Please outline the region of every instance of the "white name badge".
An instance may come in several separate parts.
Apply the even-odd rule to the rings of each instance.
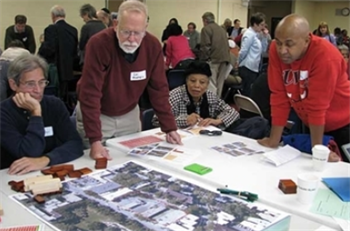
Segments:
[[[133,81],[138,81],[146,79],[146,70],[142,70],[144,71],[135,72],[131,72],[130,75],[130,80]]]
[[[45,137],[48,137],[53,136],[53,130],[52,126],[47,127],[43,128],[45,129]]]

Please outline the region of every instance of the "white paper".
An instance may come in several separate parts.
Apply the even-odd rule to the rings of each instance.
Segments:
[[[278,167],[279,166],[288,162],[296,158],[301,155],[301,152],[298,150],[288,145],[285,145],[285,146],[276,150],[268,152],[264,154],[263,155],[267,161],[273,164]]]

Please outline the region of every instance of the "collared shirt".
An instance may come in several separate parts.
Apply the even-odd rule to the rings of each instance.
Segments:
[[[24,33],[25,31],[25,27],[24,30],[22,32],[18,32],[17,27],[16,29],[16,25],[14,25],[14,32],[17,33]]]
[[[194,50],[199,43],[200,45],[200,36],[199,32],[195,30],[191,33],[187,30],[186,30],[183,35],[186,37],[187,37],[189,44],[191,49]]]
[[[241,47],[239,54],[239,67],[244,66],[254,72],[258,73],[259,71],[259,67],[263,50],[262,41],[258,38],[258,33],[254,31],[251,27],[249,27],[244,34],[242,38]]]
[[[233,29],[231,33],[230,37],[234,38],[238,36],[239,35],[238,31],[239,33],[239,27],[238,29],[234,27],[233,28]]]
[[[210,118],[217,119],[222,119],[223,123],[220,128],[224,129],[231,125],[235,121],[239,119],[239,113],[234,109],[227,104],[211,91],[207,89],[206,95],[207,93],[207,97],[209,108],[209,112]],[[177,88],[176,88],[170,92],[170,97],[169,99],[173,115],[174,115],[178,128],[183,128],[188,127],[187,122],[187,106],[190,105],[190,100],[186,90],[186,86],[183,85]],[[196,106],[197,109],[200,109],[201,99]]]

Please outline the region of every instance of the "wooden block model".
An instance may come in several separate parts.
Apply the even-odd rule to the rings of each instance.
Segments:
[[[61,190],[62,186],[61,182],[59,178],[53,178],[51,179],[50,179],[39,181],[33,183],[28,186],[30,191],[32,191],[32,193],[34,196],[38,195],[45,194],[53,192],[56,192]]]
[[[24,182],[22,181],[17,182],[15,181],[11,181],[7,183],[11,186],[11,189],[17,192],[24,192]]]
[[[39,176],[28,178],[24,180],[24,190],[26,191],[30,191],[31,189],[30,190],[30,185],[34,184],[41,181],[45,181],[49,179],[51,179],[54,177],[51,175],[45,175],[43,176]]]
[[[92,170],[86,167],[78,170],[76,170],[82,173],[82,175],[84,175],[88,174],[92,172]]]
[[[0,216],[3,216],[4,214],[3,208],[2,207],[0,203]]]
[[[51,175],[55,173],[56,172],[54,172],[49,169],[43,169],[45,170],[41,170],[41,173],[44,175]]]
[[[95,160],[95,169],[105,169],[107,166],[107,162],[109,161],[105,158],[99,158]]]
[[[80,178],[82,175],[83,174],[79,171],[72,171],[68,173],[68,176],[71,178]]]
[[[285,194],[295,194],[296,192],[297,187],[294,181],[289,179],[281,179],[279,182],[278,188]]]
[[[43,197],[39,195],[38,195],[34,197],[34,199],[37,203],[41,204],[46,202],[45,201],[44,197]]]
[[[55,173],[59,171],[66,170],[69,172],[72,171],[74,171],[74,165],[70,164],[65,164],[67,165],[58,165],[52,166],[48,169],[51,171]]]

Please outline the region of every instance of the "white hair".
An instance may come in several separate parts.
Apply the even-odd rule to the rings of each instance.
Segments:
[[[122,13],[126,11],[127,12],[137,12],[145,15],[145,21],[147,24],[148,10],[147,6],[143,3],[137,0],[126,0],[128,1],[124,1],[120,6],[118,10],[118,16],[120,16],[116,19],[119,21],[121,21],[122,17]]]

